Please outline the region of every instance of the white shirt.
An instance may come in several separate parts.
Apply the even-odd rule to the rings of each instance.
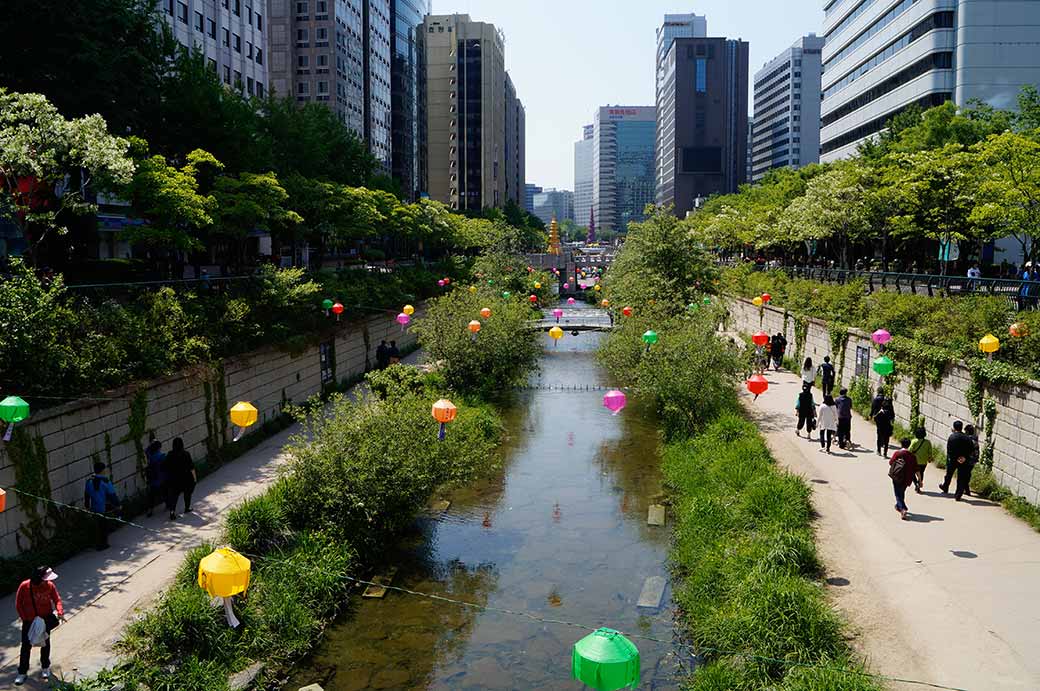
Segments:
[[[810,367],[808,368],[802,368],[802,378],[805,383],[814,384],[816,377],[816,367]]]
[[[837,431],[838,414],[836,406],[821,404],[819,407],[817,417],[817,425],[820,430],[824,430]]]

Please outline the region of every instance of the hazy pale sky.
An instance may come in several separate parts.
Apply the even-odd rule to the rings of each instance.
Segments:
[[[708,36],[744,39],[750,43],[749,76],[803,35],[813,32],[821,35],[824,0],[433,0],[434,14],[469,13],[474,20],[493,22],[506,36],[506,65],[526,109],[526,181],[544,186],[573,190],[573,143],[581,137],[581,126],[592,122],[594,109],[602,105],[654,105],[655,30],[661,23],[665,13],[694,13],[707,16]]]

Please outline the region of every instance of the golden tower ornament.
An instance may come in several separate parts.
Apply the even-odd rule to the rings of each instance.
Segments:
[[[555,215],[553,215],[550,225],[550,235],[549,240],[548,253],[552,255],[561,255],[561,246],[559,234],[559,227]]]

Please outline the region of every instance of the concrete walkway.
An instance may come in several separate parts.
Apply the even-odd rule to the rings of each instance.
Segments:
[[[903,522],[896,511],[887,461],[876,455],[874,426],[857,415],[853,421],[852,440],[860,445],[853,453],[832,447],[833,456],[821,451],[819,442],[796,437],[794,407],[801,380],[793,374],[768,372],[770,389],[755,402],[746,394],[743,402],[762,430],[777,461],[812,483],[818,519],[815,528],[833,602],[844,611],[856,637],[855,645],[876,673],[971,691],[1040,690],[1040,622],[1040,535],[996,504],[974,497],[958,503],[936,489],[944,472],[930,465],[926,473],[925,494],[917,495],[911,487],[906,498],[913,520]],[[925,688],[919,685],[891,683],[888,688],[898,691]],[[945,439],[932,441],[945,447]]]
[[[133,522],[162,532],[145,531],[132,526],[123,526],[110,536],[110,549],[100,552],[89,550],[52,568],[60,575],[56,585],[63,600],[67,622],[59,627],[52,636],[52,671],[55,677],[70,681],[89,676],[117,661],[112,646],[137,610],[146,607],[173,578],[187,552],[202,542],[219,540],[226,512],[244,500],[259,494],[276,479],[279,467],[286,457],[282,450],[290,436],[300,431],[299,425],[294,424],[200,481],[193,496],[194,514],[186,514],[175,522],[168,521],[164,511],[158,509],[154,518],[136,517]],[[0,600],[0,689],[12,688],[18,661],[21,628],[12,594]],[[29,680],[22,689],[46,689],[39,677],[39,648],[33,648]],[[411,365],[417,362],[420,354],[414,353],[403,360]]]

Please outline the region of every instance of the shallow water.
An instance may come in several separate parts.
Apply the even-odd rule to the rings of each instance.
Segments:
[[[670,588],[658,610],[636,607],[646,577],[665,576],[669,528],[646,525],[648,505],[661,493],[657,430],[650,411],[629,396],[629,406],[616,417],[602,407],[603,391],[553,391],[534,388],[517,393],[515,408],[507,415],[508,435],[502,470],[493,478],[450,495],[451,507],[444,515],[426,515],[392,552],[387,563],[399,567],[393,585],[411,590],[583,625],[576,627],[464,606],[392,591],[382,600],[356,598],[344,619],[330,628],[318,650],[290,677],[286,690],[317,682],[327,691],[386,689],[585,689],[570,677],[571,646],[598,625],[672,641]],[[594,356],[601,334],[587,333],[575,337],[568,334],[555,346],[545,333],[545,354],[529,383],[536,386],[582,386],[608,383]],[[642,689],[677,689],[677,650],[672,644],[633,638],[642,656]]]

